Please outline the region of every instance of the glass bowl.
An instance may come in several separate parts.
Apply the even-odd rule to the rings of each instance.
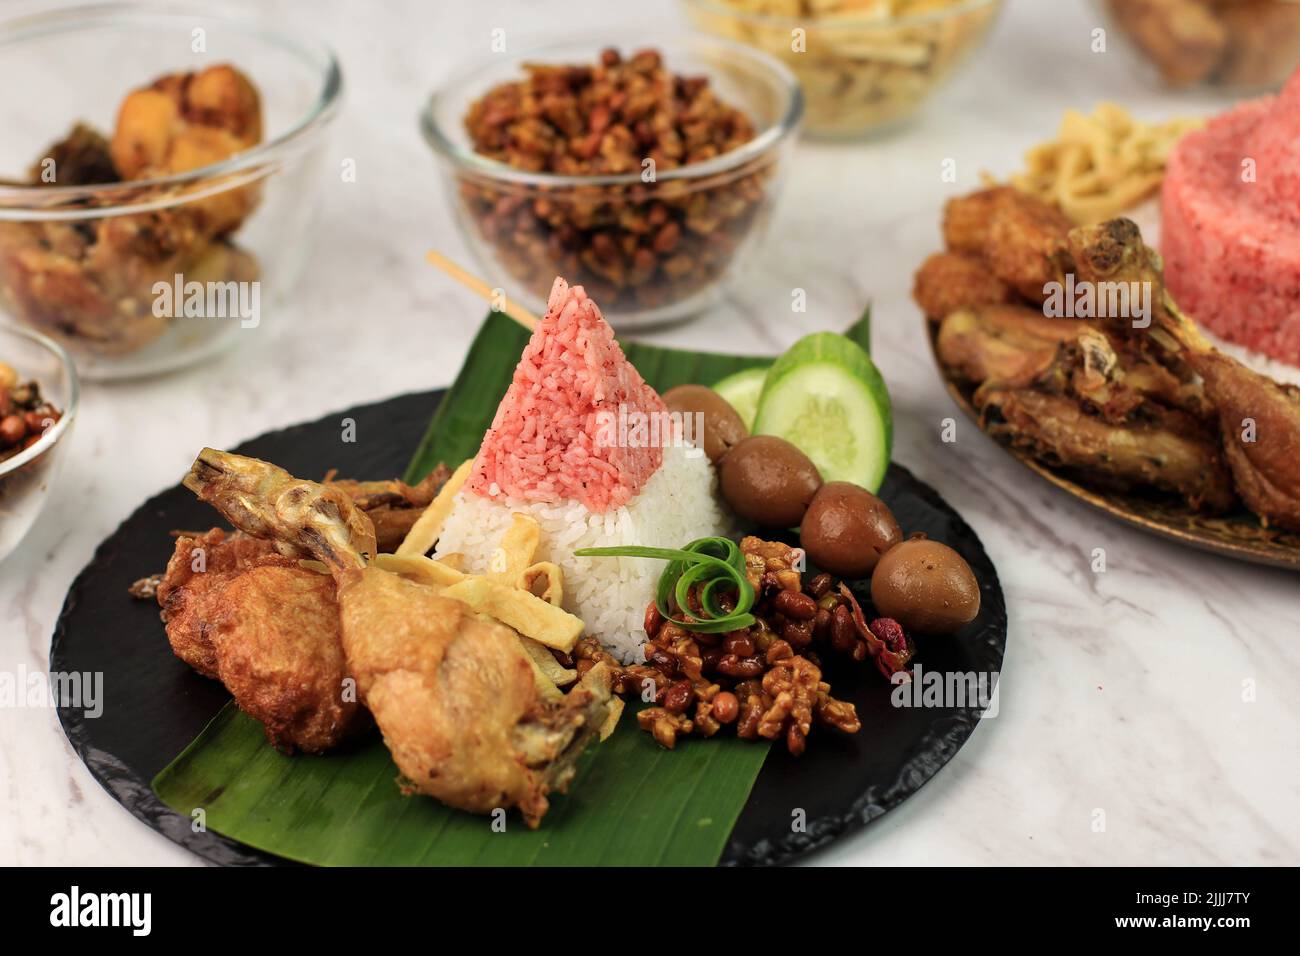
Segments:
[[[56,476],[78,408],[79,388],[76,371],[68,353],[50,338],[24,328],[0,327],[0,362],[5,366],[0,375],[7,377],[11,369],[17,376],[16,384],[21,387],[33,382],[39,387],[41,397],[61,413],[57,420],[35,423],[40,430],[30,429],[28,440],[12,447],[19,449],[0,460],[0,562],[14,551],[35,521],[46,502],[52,482]],[[15,413],[10,382],[0,380],[0,428],[6,427],[5,420]]]
[[[1148,75],[1173,88],[1205,86],[1241,94],[1265,93],[1279,89],[1300,63],[1300,0],[1190,0],[1178,3],[1154,3],[1149,0],[1094,0],[1106,23],[1125,39],[1135,54],[1149,66]]]
[[[66,345],[86,379],[120,378],[157,373],[200,361],[273,320],[306,259],[317,198],[313,192],[324,163],[325,133],[338,108],[342,77],[332,52],[293,33],[278,33],[252,20],[183,6],[115,3],[62,9],[0,22],[0,255],[0,310],[10,321],[31,325]],[[140,178],[122,183],[108,150],[125,96],[167,74],[205,70],[230,63],[250,79],[260,95],[262,136],[257,144],[218,161],[165,176],[139,169]],[[183,146],[202,163],[206,126],[170,141],[176,169],[185,169]],[[99,131],[71,137],[55,150],[78,122]],[[176,128],[158,120],[147,131]]]
[[[801,119],[802,99],[795,79],[780,63],[760,52],[718,38],[698,36],[659,38],[640,35],[558,43],[511,57],[498,56],[482,68],[461,73],[431,96],[420,118],[422,134],[437,156],[440,175],[462,232],[489,284],[541,314],[556,275],[586,287],[614,327],[625,329],[677,321],[705,310],[724,293],[727,281],[738,273],[766,230]],[[563,175],[519,169],[475,152],[464,122],[470,105],[496,85],[524,78],[523,63],[590,65],[610,46],[626,54],[645,49],[659,50],[666,68],[674,74],[707,78],[719,100],[748,114],[756,135],[741,146],[708,160],[660,171],[641,163],[643,171],[617,175]]]
[[[851,139],[888,130],[913,116],[954,74],[986,37],[1003,0],[909,0],[897,6],[918,8],[918,12],[899,15],[862,13],[861,4],[845,4],[840,14],[838,0],[820,3],[816,15],[800,14],[800,0],[683,0],[688,18],[697,29],[752,45],[782,60],[799,79],[807,102],[807,131],[814,138]]]

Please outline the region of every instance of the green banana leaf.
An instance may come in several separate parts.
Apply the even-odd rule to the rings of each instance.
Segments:
[[[627,713],[612,737],[585,753],[568,795],[556,795],[539,829],[529,831],[515,814],[502,821],[456,811],[424,797],[401,795],[391,757],[378,738],[345,752],[321,757],[285,757],[266,744],[261,726],[230,704],[153,780],[153,789],[172,809],[212,830],[256,848],[296,861],[323,865],[714,865],[718,860],[770,746],[720,735],[707,741],[687,739],[672,752],[661,750]],[[416,481],[442,460],[453,464],[474,455],[509,381],[529,334],[502,313],[491,313],[474,341],[461,372],[440,405],[408,469],[407,481]],[[624,351],[649,383],[661,391],[689,381],[709,384],[741,369],[769,363],[771,359],[690,353],[631,342]],[[869,312],[847,334],[869,349]]]

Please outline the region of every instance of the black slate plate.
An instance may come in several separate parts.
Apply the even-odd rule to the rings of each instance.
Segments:
[[[132,599],[126,590],[135,579],[165,567],[173,529],[206,529],[216,523],[216,514],[179,485],[148,500],[105,541],[71,587],[53,634],[49,666],[53,672],[103,672],[103,715],[92,720],[76,709],[61,706],[58,714],[69,739],[94,776],[127,810],[152,828],[211,862],[229,865],[283,865],[289,862],[211,832],[192,833],[189,822],[155,797],[149,781],[198,735],[229,697],[220,684],[198,676],[170,653],[154,603]],[[872,668],[827,662],[826,675],[836,695],[856,703],[864,730],[851,736],[824,730],[815,734],[804,757],[795,759],[774,745],[724,852],[723,865],[783,864],[862,826],[899,804],[939,771],[974,731],[982,708],[976,700],[962,707],[900,708],[891,705],[892,687]],[[234,450],[274,462],[303,477],[318,477],[335,467],[343,477],[378,478],[402,474],[443,391],[407,395],[344,411],[256,438]],[[977,536],[937,494],[899,465],[892,465],[881,494],[907,532],[921,531],[956,548],[971,565],[983,589],[981,616],[955,638],[923,643],[917,660],[926,671],[995,674],[1000,670],[1006,641],[1007,613],[996,573]],[[356,442],[342,441],[344,419],[354,420]],[[795,819],[807,821],[802,832],[793,829]]]

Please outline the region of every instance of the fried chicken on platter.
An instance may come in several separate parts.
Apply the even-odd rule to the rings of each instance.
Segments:
[[[275,541],[280,549],[316,558],[326,565],[335,581],[343,650],[360,692],[409,788],[458,808],[485,814],[499,808],[518,807],[529,826],[536,826],[548,808],[547,793],[564,790],[574,775],[576,758],[607,717],[610,691],[609,667],[595,667],[561,700],[550,702],[541,697],[527,655],[512,628],[476,614],[463,602],[443,597],[435,587],[418,583],[366,563],[365,554],[374,554],[375,538],[371,523],[342,490],[299,479],[267,462],[204,448],[183,483],[245,533]]]
[[[1072,222],[1054,206],[1007,186],[1000,186],[950,200],[945,208],[943,228],[949,252],[969,254],[981,258],[992,275],[1031,303],[1042,303],[1045,283],[1062,278],[1060,258]]]
[[[1149,282],[1156,291],[1151,330],[1134,329],[1131,323],[1110,320],[1110,333],[1137,341],[1169,367],[1187,370],[1197,377],[1208,407],[1217,414],[1223,450],[1240,496],[1250,510],[1278,527],[1300,531],[1300,389],[1280,384],[1216,350],[1178,308],[1163,285],[1160,257],[1144,245],[1136,226],[1127,220],[1114,220],[1074,231],[1069,243],[1082,275],[1119,282]]]
[[[1267,523],[1300,531],[1300,390],[1282,386],[1214,350],[1164,289],[1161,258],[1144,244],[1137,226],[1125,218],[1073,229],[1052,205],[1006,187],[996,187],[948,202],[943,227],[948,252],[930,257],[917,273],[914,296],[928,317],[939,322],[935,338],[937,356],[953,377],[976,387],[972,400],[990,431],[1048,463],[1070,467],[1112,488],[1150,487],[1182,496],[1192,508],[1212,513],[1231,511],[1239,499]],[[1105,283],[1150,290],[1150,315],[1110,314],[1069,319],[1045,314],[1046,283],[1066,279],[1098,289]],[[1000,288],[1010,289],[1022,304],[997,301]]]
[[[369,717],[359,703],[343,655],[333,580],[327,575],[301,567],[297,559],[281,556],[270,542],[214,529],[196,537],[181,535],[157,592],[167,635],[175,654],[203,675],[222,681],[242,710],[263,724],[269,742],[280,751],[321,753],[332,749],[369,725]]]
[[[1156,424],[1133,423],[1115,426],[1084,411],[1076,401],[1034,389],[981,388],[980,406],[991,434],[1007,438],[1012,445],[1029,451],[1047,463],[1102,476],[1102,483],[1125,489],[1146,485],[1183,496],[1194,507],[1216,514],[1230,509],[1235,500],[1229,475],[1224,468],[1217,443]]]
[[[1250,510],[1278,527],[1300,532],[1300,388],[1278,384],[1217,351],[1190,353],[1188,361],[1204,379],[1206,391],[1218,409],[1224,449],[1239,494]]]
[[[371,521],[375,528],[377,549],[381,553],[394,552],[451,474],[446,465],[441,463],[414,487],[398,480],[364,481],[326,479],[324,483],[327,487],[337,488],[347,494]]]
[[[1014,297],[1008,286],[988,269],[979,256],[959,252],[934,253],[925,260],[915,276],[913,291],[914,298],[927,316],[937,321],[959,309],[1010,303]]]
[[[994,306],[972,305],[952,311],[939,327],[937,346],[942,360],[959,379],[975,385],[990,380],[1006,386],[1027,387],[1051,368],[1061,347],[1087,329],[1087,323],[1065,319],[1045,323],[1040,312],[1018,305]]]

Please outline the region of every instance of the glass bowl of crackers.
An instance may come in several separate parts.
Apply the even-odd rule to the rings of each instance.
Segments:
[[[754,46],[781,60],[800,80],[806,101],[805,130],[814,137],[833,139],[851,139],[888,130],[914,116],[931,97],[948,82],[985,38],[1002,5],[1002,0],[683,0],[689,18],[696,29]]]

